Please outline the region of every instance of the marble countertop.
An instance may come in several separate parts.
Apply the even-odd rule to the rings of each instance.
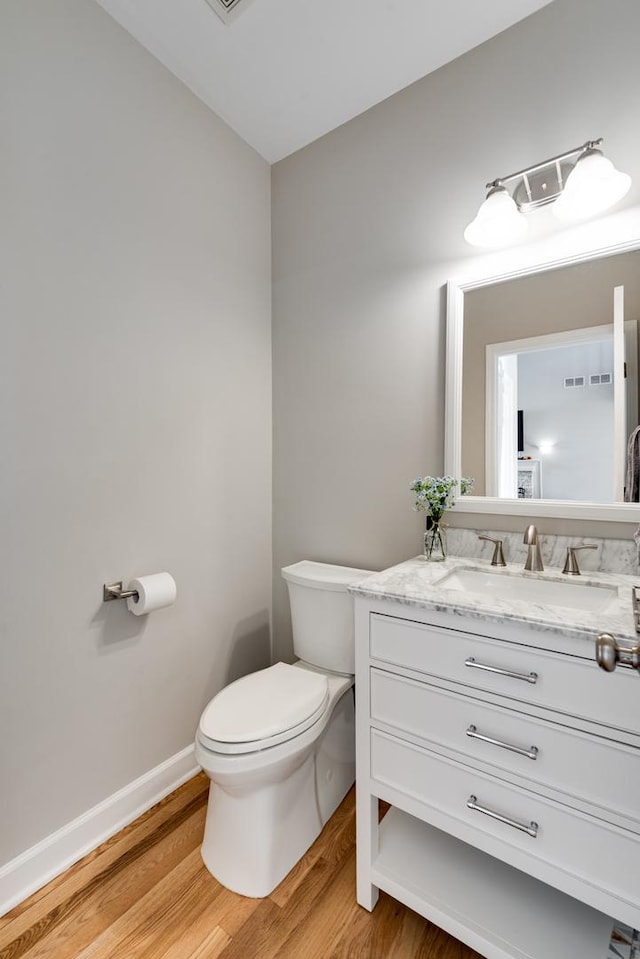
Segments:
[[[638,640],[635,630],[632,603],[632,588],[640,583],[640,575],[598,572],[572,577],[563,574],[560,568],[548,567],[541,573],[523,571],[521,566],[510,564],[505,568],[492,567],[487,560],[458,556],[434,564],[419,556],[368,577],[350,587],[351,594],[377,600],[393,600],[406,605],[461,615],[474,619],[496,622],[510,621],[532,624],[541,629],[592,641],[599,632],[611,632],[617,640],[635,644]],[[470,569],[486,571],[490,576],[529,578],[560,582],[613,587],[618,593],[600,609],[594,610],[548,605],[538,602],[477,594],[465,590],[448,588],[440,582],[455,569]]]

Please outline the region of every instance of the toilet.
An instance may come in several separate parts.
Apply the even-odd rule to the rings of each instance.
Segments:
[[[296,662],[292,665],[281,662],[237,680],[218,693],[203,711],[196,736],[195,758],[211,780],[204,836],[201,852],[206,868],[223,886],[246,897],[267,897],[312,844],[355,780],[355,729],[353,688],[355,667],[353,601],[348,586],[372,574],[368,571],[304,560],[281,570],[289,591]]]

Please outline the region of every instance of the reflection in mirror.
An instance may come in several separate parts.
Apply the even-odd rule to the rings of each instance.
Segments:
[[[623,502],[626,478],[628,441],[638,424],[638,358],[637,323],[640,316],[640,251],[632,251],[523,276],[465,291],[462,360],[461,473],[476,478],[474,493],[479,496],[607,503]]]
[[[486,389],[486,489],[501,497],[569,499],[604,503],[623,500],[626,463],[626,437],[633,431],[638,419],[637,380],[635,365],[628,361],[624,392],[614,392],[614,325],[564,332],[487,346]],[[637,357],[637,321],[624,323],[624,356]],[[615,448],[616,421],[621,421],[623,439]],[[593,447],[599,451],[597,456],[589,455]]]

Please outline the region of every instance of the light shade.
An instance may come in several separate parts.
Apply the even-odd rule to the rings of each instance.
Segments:
[[[553,205],[553,213],[559,220],[581,220],[601,213],[613,206],[626,195],[631,185],[631,177],[615,169],[612,163],[597,149],[590,149],[579,159],[567,179],[563,192]]]
[[[487,197],[481,206],[475,218],[466,228],[464,232],[464,238],[470,245],[486,248],[497,247],[514,241],[522,237],[527,230],[527,223],[507,189],[503,186],[495,186],[490,191]]]

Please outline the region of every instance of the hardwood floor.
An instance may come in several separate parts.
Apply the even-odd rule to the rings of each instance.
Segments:
[[[206,808],[208,780],[200,774],[0,920],[0,959],[255,959],[481,959],[477,954],[384,894],[371,915],[355,902],[355,817],[353,789],[303,859],[266,900],[242,898],[219,885],[204,868],[199,853]]]

